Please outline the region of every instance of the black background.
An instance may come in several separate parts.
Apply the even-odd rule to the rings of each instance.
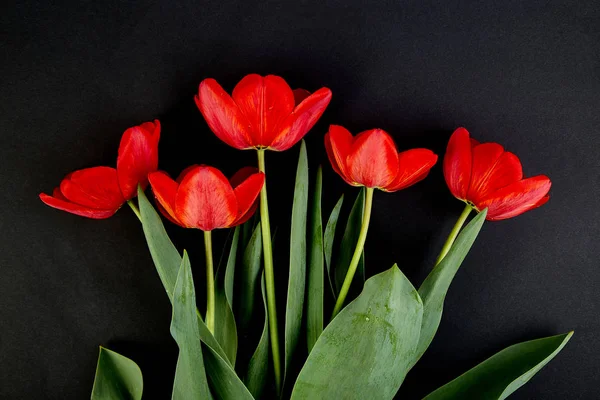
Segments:
[[[40,192],[50,192],[69,171],[95,165],[114,165],[120,136],[127,127],[159,117],[163,125],[160,166],[174,175],[191,163],[213,164],[230,174],[243,165],[255,165],[255,154],[228,148],[211,134],[192,100],[200,80],[214,76],[228,90],[247,73],[279,74],[293,86],[314,90],[327,85],[333,92],[332,102],[319,124],[307,136],[311,166],[325,163],[325,213],[330,211],[341,192],[353,198],[358,190],[343,184],[328,166],[321,142],[329,123],[343,124],[355,133],[378,126],[393,134],[399,148],[429,147],[441,155],[451,131],[462,124],[480,141],[497,141],[521,157],[526,175],[547,174],[554,181],[548,205],[510,220],[486,224],[448,293],[442,325],[432,346],[401,388],[399,398],[417,399],[506,346],[519,341],[575,330],[575,335],[563,352],[526,386],[515,393],[514,399],[596,399],[599,384],[600,240],[598,133],[600,122],[600,7],[596,1],[504,1],[464,2],[394,1],[286,2],[112,1],[4,2],[0,9],[1,60],[0,65],[1,195],[0,244],[0,397],[10,399],[82,399],[90,396],[99,344],[106,345],[136,360],[144,373],[146,398],[169,398],[178,349],[169,335],[170,306],[151,261],[137,220],[127,207],[103,222],[88,220],[45,207],[37,197]],[[376,193],[371,231],[366,245],[368,274],[383,271],[395,261],[415,284],[421,283],[462,207],[447,191],[439,163],[427,180],[397,194]],[[287,233],[297,146],[288,152],[267,154],[273,224]],[[178,245],[190,249],[192,259],[202,260],[201,232],[169,227]],[[286,255],[279,258],[278,278],[285,283]],[[201,262],[196,265],[196,281],[201,282]],[[227,233],[219,232],[216,241],[221,244]]]

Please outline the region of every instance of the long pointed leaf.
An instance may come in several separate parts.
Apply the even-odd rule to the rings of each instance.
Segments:
[[[287,297],[285,321],[285,364],[284,383],[290,372],[289,368],[297,347],[301,329],[306,280],[306,235],[308,196],[308,162],[305,142],[302,140],[296,176],[292,212],[290,243],[290,260]]]
[[[332,278],[332,258],[333,246],[335,238],[336,228],[342,205],[343,205],[344,195],[342,195],[334,207],[328,219],[324,234],[323,243],[325,263],[327,270],[327,276],[333,297],[336,298],[336,292]]]
[[[101,346],[99,355],[94,383],[91,396],[91,400],[104,400],[123,399],[140,400],[142,396],[143,386],[142,374],[137,364],[128,358]]]
[[[365,200],[365,191],[363,187],[359,193],[348,217],[343,237],[341,241],[339,253],[335,265],[335,269],[334,273],[336,286],[336,293],[338,293],[343,284],[350,263],[357,244],[362,224],[364,204]],[[359,292],[363,285],[365,277],[364,256],[364,250],[357,267],[357,271],[351,286],[351,291],[355,293]]]
[[[265,288],[264,271],[261,278],[261,289],[264,311],[264,322],[262,334],[254,353],[250,359],[246,378],[244,381],[248,389],[255,398],[262,398],[267,382],[269,371],[269,337],[268,314]]]
[[[262,243],[261,226],[260,222],[256,227],[243,254],[241,267],[239,277],[239,299],[235,303],[236,312],[235,313],[240,330],[243,335],[248,335],[248,331],[252,323],[252,319],[255,312],[255,301],[259,287],[262,251]]]
[[[503,400],[526,383],[561,351],[573,334],[573,331],[568,333],[524,342],[506,348],[442,387],[425,397],[425,400],[473,399],[484,400]]]
[[[367,281],[361,294],[341,311],[325,329],[316,343],[297,379],[292,394],[292,400],[309,399],[391,399],[397,391],[410,367],[418,341],[422,315],[422,303],[416,290],[395,264],[391,269],[374,276]]]

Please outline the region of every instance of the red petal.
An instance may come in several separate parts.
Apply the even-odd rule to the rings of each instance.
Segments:
[[[449,141],[443,163],[443,171],[446,182],[452,194],[456,197],[463,200],[466,199],[468,189],[470,181],[472,161],[471,152],[471,142],[469,136],[469,132],[464,128],[458,128],[452,135]]]
[[[246,166],[237,171],[229,180],[231,184],[234,189],[251,176],[259,172],[258,168],[254,167]]]
[[[114,215],[118,208],[109,210],[105,210],[85,207],[80,205],[69,202],[61,198],[54,197],[43,193],[38,196],[47,205],[51,207],[77,215],[94,219],[104,219]]]
[[[314,126],[325,110],[331,99],[331,91],[326,88],[321,88],[301,102],[277,130],[276,135],[268,148],[278,151],[287,150],[303,138],[310,129]]]
[[[179,185],[181,182],[189,172],[200,165],[196,164],[189,166],[182,170],[176,180],[176,181]]]
[[[426,149],[412,149],[398,154],[398,173],[394,181],[384,190],[391,192],[401,190],[414,184],[425,178],[438,159],[437,155],[430,150]]]
[[[68,201],[85,207],[106,210],[116,210],[125,202],[119,186],[116,169],[102,166],[79,170],[72,173],[63,180],[60,185],[60,190],[62,194]]]
[[[148,122],[141,125],[127,129],[123,135],[120,144],[117,161],[117,170],[120,188],[125,199],[129,200],[137,195],[137,187],[140,183],[143,189],[147,188],[148,180],[148,174],[157,170],[158,166],[158,140],[160,136],[160,124],[157,119],[153,122]]]
[[[247,149],[253,147],[250,138],[250,124],[233,100],[214,79],[204,79],[199,86],[199,92],[195,99],[197,106],[207,122],[210,129],[214,132],[217,137],[227,144],[238,149]]]
[[[299,88],[293,90],[295,105],[299,104],[310,95],[310,91],[303,89]]]
[[[148,178],[154,194],[160,206],[159,208],[167,218],[180,225],[182,224],[178,222],[175,205],[176,196],[179,185],[165,173],[160,171],[149,174]]]
[[[470,184],[467,193],[467,199],[473,201],[473,198],[477,197],[480,192],[485,189],[488,184],[489,176],[501,155],[504,153],[504,148],[500,145],[496,143],[485,143],[473,146],[472,145],[471,152],[472,160]]]
[[[52,197],[53,197],[60,200],[67,201],[69,201],[68,200],[61,192],[59,187],[56,187],[53,191]]]
[[[237,216],[237,202],[235,194],[229,182],[219,170],[208,166],[198,166],[188,173],[181,182],[176,197],[176,210],[179,221],[186,227],[198,228],[204,231],[208,231],[229,226],[233,223]]]
[[[368,187],[385,188],[393,182],[398,173],[398,154],[393,140],[389,134],[380,129],[373,129],[359,134],[354,140],[350,153],[347,158],[347,162],[348,170],[351,181],[355,182]]]
[[[258,201],[257,203],[258,196],[265,182],[265,175],[261,171],[252,175],[235,187],[234,191],[237,199],[238,211],[236,219],[231,226],[234,226],[242,223],[248,220],[253,214],[257,207]]]
[[[328,132],[325,136],[325,147],[331,164],[333,169],[337,173],[349,184],[354,185],[349,176],[346,162],[352,146],[354,139],[352,135],[348,130],[341,126],[331,125]]]
[[[547,176],[540,175],[515,182],[507,186],[497,190],[485,199],[476,205],[479,210],[488,208],[487,220],[499,220],[514,217],[534,208],[538,207],[547,201],[546,197],[551,186],[551,182]]]
[[[523,178],[521,163],[517,156],[509,152],[503,152],[496,160],[492,167],[484,172],[482,166],[487,163],[480,158],[485,156],[486,150],[481,148],[492,144],[485,144],[473,148],[473,169],[468,197],[474,204],[477,204],[495,191],[512,183],[519,181]]]
[[[294,95],[287,83],[281,77],[270,75],[265,77],[255,74],[250,74],[241,80],[234,89],[232,95],[233,99],[251,126],[251,143],[256,147],[268,147],[277,133],[276,129],[290,114],[294,108]]]

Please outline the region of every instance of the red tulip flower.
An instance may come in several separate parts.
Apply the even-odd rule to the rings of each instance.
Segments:
[[[355,186],[364,186],[368,188],[377,188],[385,191],[392,192],[406,188],[424,179],[437,161],[437,156],[429,149],[413,149],[398,153],[393,140],[389,134],[380,129],[369,130],[361,133],[355,137],[346,129],[340,126],[331,125],[329,131],[325,136],[325,145],[329,159],[334,170],[349,184]]]
[[[118,153],[117,168],[99,166],[75,171],[64,178],[59,187],[55,188],[52,195],[40,194],[40,199],[49,206],[74,214],[95,219],[103,219],[111,216],[127,201],[136,196],[138,183],[144,188],[148,185],[147,175],[158,168],[158,144],[160,136],[160,122],[157,120],[127,129],[122,136]]]
[[[213,79],[204,79],[199,86],[199,92],[195,99],[197,105],[212,131],[224,142],[237,149],[267,149],[279,151],[287,150],[303,138],[321,116],[331,99],[331,90],[322,88],[311,94],[301,89],[294,92],[282,77],[271,75],[265,77],[255,74],[250,74],[243,78],[235,87],[231,96]]]
[[[166,173],[160,171],[149,174],[149,179],[151,186],[165,216],[173,222],[183,227],[200,229],[205,231],[236,226],[248,220],[256,210],[257,204],[256,200],[264,183],[264,174],[253,168],[244,168],[234,175],[230,182],[217,168],[201,165],[197,165],[185,169],[176,181],[170,178]]]
[[[540,175],[524,179],[520,159],[512,153],[505,151],[501,145],[496,143],[480,143],[470,138],[469,132],[463,128],[458,128],[452,135],[448,144],[443,166],[445,179],[450,190],[455,197],[465,202],[479,211],[488,208],[486,220],[500,220],[513,217],[540,206],[548,201],[551,182],[547,176]]]

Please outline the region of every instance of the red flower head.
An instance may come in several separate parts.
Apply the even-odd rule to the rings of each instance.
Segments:
[[[265,180],[264,174],[251,167],[247,167],[242,169],[232,177],[230,181],[216,168],[202,165],[195,165],[184,169],[176,182],[165,173],[160,171],[149,174],[149,180],[163,215],[173,222],[183,227],[200,229],[204,231],[211,231],[218,228],[226,228],[238,225],[248,220],[256,209],[258,196]]]
[[[355,186],[365,186],[371,188],[376,188],[390,192],[398,191],[414,184],[425,178],[437,160],[437,155],[427,149],[414,149],[398,153],[393,140],[389,134],[379,128],[362,132],[355,137],[347,130],[341,126],[331,125],[329,131],[325,136],[325,146],[333,169],[349,184]]]
[[[199,93],[195,97],[196,104],[213,132],[224,142],[237,149],[266,148],[278,151],[287,150],[295,144],[313,127],[331,100],[331,90],[322,88],[311,94],[301,89],[293,91],[281,77],[270,75],[265,77],[255,74],[249,74],[235,86],[231,97],[214,79],[204,79],[199,86]]]
[[[519,158],[512,153],[505,151],[501,145],[496,143],[480,143],[470,137],[469,132],[463,128],[458,128],[452,135],[449,141],[443,167],[445,179],[450,190],[455,197],[472,205],[479,211],[488,208],[486,220],[500,220],[513,217],[540,206],[548,201],[551,182],[548,177],[541,175],[523,179],[522,167]]]
[[[79,170],[67,175],[58,187],[54,189],[52,196],[42,193],[39,198],[46,204],[52,207],[78,215],[90,218],[101,219],[110,217],[127,201],[136,196],[138,183],[144,188],[148,185],[147,174],[157,170],[158,164],[158,144],[160,136],[160,122],[156,120],[127,129],[122,136],[117,159],[117,168],[107,167],[96,167]]]

